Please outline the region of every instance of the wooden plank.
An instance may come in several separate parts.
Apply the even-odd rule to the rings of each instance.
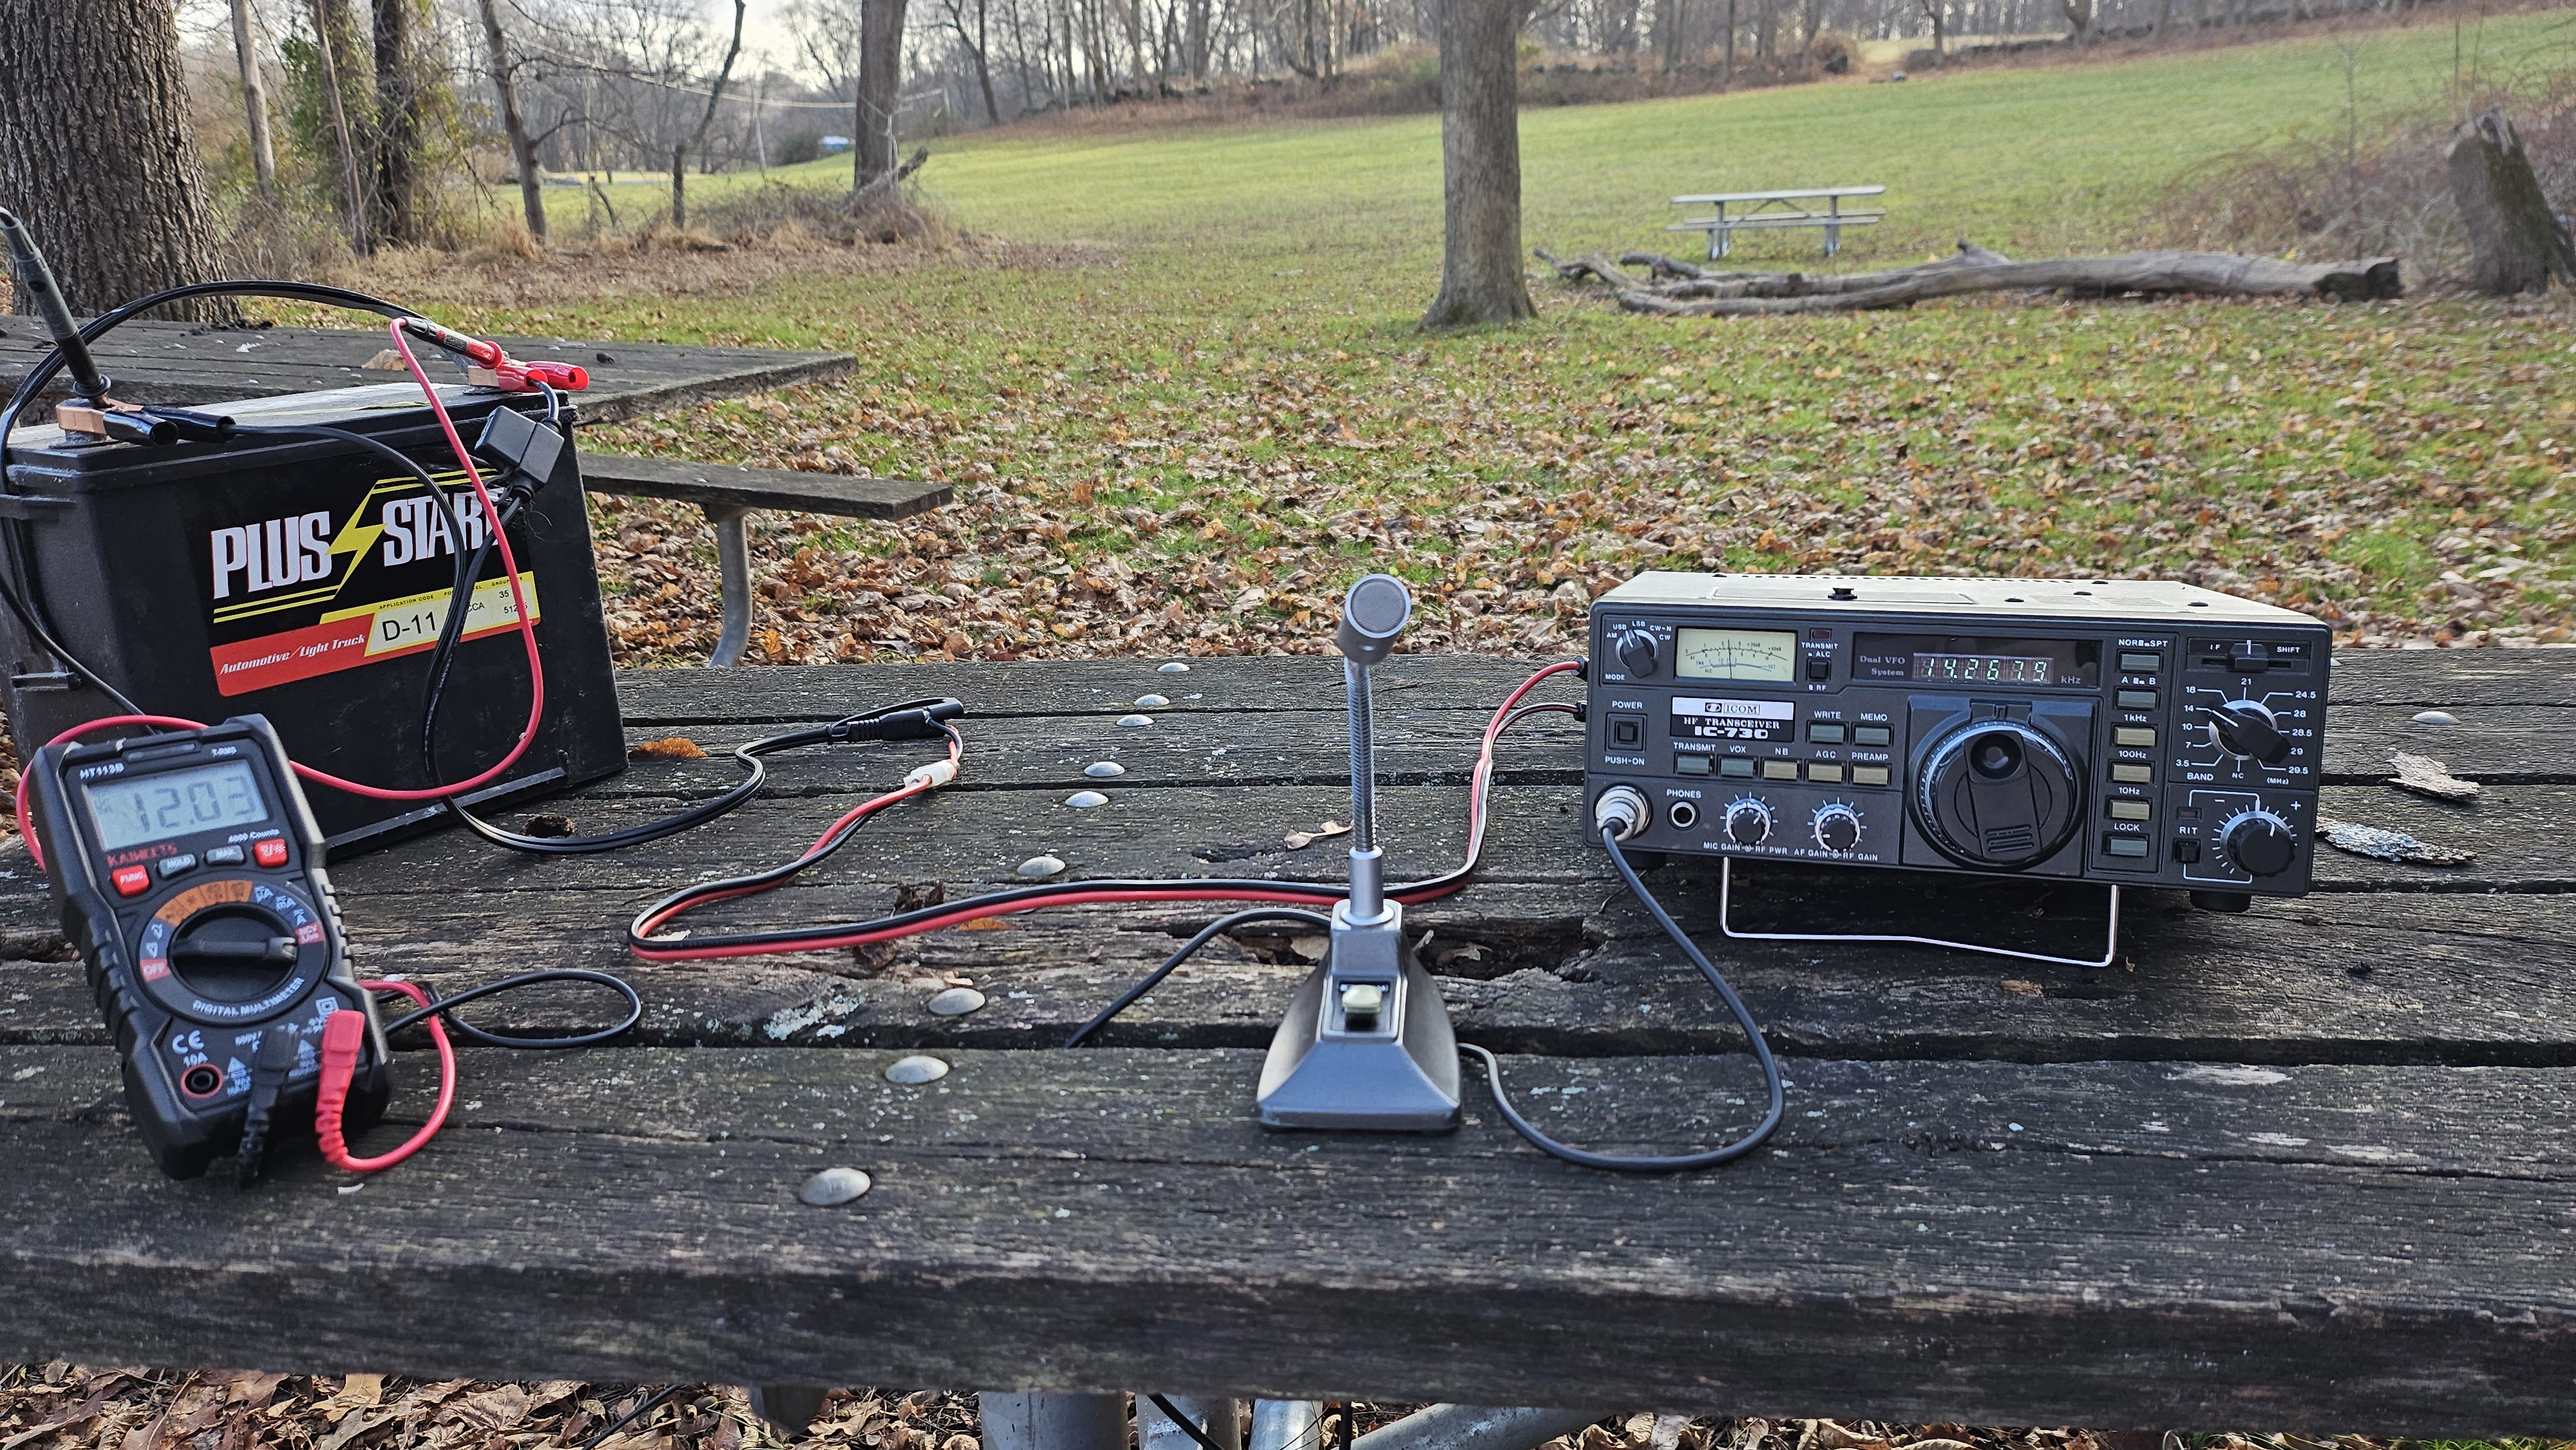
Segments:
[[[2387,897],[2328,895],[2222,918],[2154,900],[2132,910],[2122,965],[2103,972],[2058,968],[1928,949],[1725,941],[1705,877],[1663,881],[1666,901],[1730,975],[1779,1051],[1795,1057],[2036,1061],[2138,1060],[2482,1066],[2576,1066],[2576,900],[2565,896],[2425,897],[2395,909]],[[627,961],[617,933],[632,904],[613,891],[560,891],[389,910],[353,897],[347,918],[354,959],[366,974],[401,973],[448,993],[495,977],[494,942],[507,939],[512,969],[574,966],[623,974],[646,996],[647,1016],[629,1046],[1051,1049],[1223,907],[1088,908],[1017,918],[1006,930],[938,933],[864,958],[846,951],[672,966]],[[1570,1057],[1738,1050],[1742,1038],[1708,988],[1625,896],[1586,886],[1478,891],[1410,913],[1461,1034],[1492,1047]],[[1215,943],[1105,1031],[1104,1044],[1174,1048],[1265,1047],[1305,964],[1288,948],[1293,928],[1264,928]],[[59,937],[39,928],[17,942],[57,960],[0,962],[0,1043],[106,1043],[97,1009]],[[600,1021],[601,995],[550,991],[506,996],[469,1014],[495,1030],[554,1033]],[[2006,942],[2039,948],[2099,941],[2098,903],[2071,893],[2006,912]],[[852,917],[887,909],[896,892],[890,883],[836,883],[774,900],[764,921]],[[1990,895],[1910,890],[1908,926],[1997,939]],[[1762,925],[1853,903],[1757,881]],[[987,994],[987,1006],[964,1018],[928,1012],[933,992],[960,977]]]
[[[1854,196],[1882,194],[1886,189],[1884,185],[1863,185],[1857,186],[1728,193],[1696,194],[1673,197],[1673,205],[1732,203],[1751,201],[1789,200],[1813,197]]]
[[[948,484],[917,480],[860,477],[600,453],[586,450],[579,456],[584,488],[593,493],[651,496],[707,505],[761,508],[887,520],[905,518],[948,505],[955,498]]]
[[[383,383],[388,375],[362,368],[388,342],[382,330],[293,328],[225,329],[143,319],[119,328],[93,349],[122,397],[141,402],[199,405],[243,398]],[[573,362],[591,371],[592,388],[576,397],[583,422],[618,421],[709,399],[732,397],[846,376],[857,361],[849,354],[553,338],[498,338],[517,358]],[[51,346],[33,319],[13,319],[0,332],[0,387],[12,388]]]
[[[1248,1112],[1255,1052],[953,1053],[954,1072],[928,1089],[890,1086],[883,1053],[675,1051],[478,1057],[448,1132],[422,1157],[347,1194],[308,1157],[288,1161],[259,1193],[159,1181],[112,1112],[110,1055],[91,1049],[0,1048],[0,1211],[12,1225],[0,1353],[156,1364],[237,1361],[246,1341],[276,1370],[1096,1389],[1150,1383],[1193,1394],[1606,1403],[1701,1411],[2119,1426],[2242,1423],[2427,1436],[2563,1433],[2574,1420],[2576,1073],[2526,1070],[1798,1062],[1796,1108],[1772,1149],[1721,1174],[1618,1178],[1550,1164],[1506,1134],[1477,1090],[1460,1133],[1424,1139],[1261,1132]],[[1614,1147],[1699,1140],[1744,1120],[1745,1060],[1506,1061],[1517,1091],[1550,1127]],[[863,1167],[877,1186],[847,1208],[806,1209],[794,1189],[828,1164]]]

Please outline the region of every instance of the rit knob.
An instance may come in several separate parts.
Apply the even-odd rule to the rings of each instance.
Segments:
[[[2280,818],[2267,811],[2254,810],[2237,817],[2227,825],[2222,837],[2222,845],[2229,861],[2252,877],[2263,878],[2277,875],[2289,868],[2295,856],[2296,838],[2290,827]]]
[[[1628,676],[1635,679],[1650,676],[1655,672],[1658,661],[1658,646],[1653,634],[1641,628],[1633,628],[1622,632],[1615,642],[1615,651]]]
[[[2293,746],[2278,728],[2275,715],[2266,705],[2240,698],[2208,709],[2214,741],[2222,750],[2239,759],[2252,759],[2267,765],[2279,765],[2287,759]]]
[[[1811,823],[1813,837],[1818,845],[1827,851],[1846,852],[1856,848],[1862,834],[1862,825],[1856,811],[1848,805],[1836,803],[1817,808]]]
[[[1748,847],[1760,844],[1767,839],[1773,829],[1773,819],[1767,805],[1759,800],[1747,798],[1733,802],[1726,811],[1725,824],[1729,839],[1738,845]]]

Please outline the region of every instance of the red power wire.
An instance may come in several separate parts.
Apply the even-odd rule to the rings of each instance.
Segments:
[[[327,1162],[346,1171],[369,1173],[388,1168],[412,1156],[442,1128],[454,1099],[458,1071],[453,1049],[439,1017],[433,1014],[421,1019],[433,1040],[440,1059],[440,1087],[435,1107],[426,1122],[409,1140],[385,1154],[363,1159],[350,1154],[344,1140],[343,1118],[346,1099],[366,1030],[366,1014],[358,1011],[334,1011],[326,1020],[319,1053],[319,1077],[314,1124],[321,1153]],[[358,984],[366,991],[398,991],[425,1009],[433,1005],[425,990],[407,981],[371,980]]]
[[[466,781],[426,788],[405,790],[366,785],[296,762],[289,762],[296,773],[307,780],[367,798],[390,801],[439,800],[477,788],[497,778],[519,760],[534,741],[543,720],[545,681],[532,615],[500,513],[440,397],[412,351],[402,321],[388,323],[388,331],[430,408],[482,507],[504,565],[531,674],[530,714],[517,741],[501,760]],[[202,722],[161,715],[117,715],[89,721],[64,731],[45,743],[51,747],[95,730],[121,725],[142,725],[174,729],[203,729]],[[28,817],[26,771],[22,771],[15,795],[16,825],[40,872],[45,864]]]
[[[799,858],[764,881],[678,896],[638,919],[629,930],[629,950],[637,959],[660,962],[764,955],[861,945],[953,927],[974,920],[1054,907],[1085,904],[1237,901],[1313,905],[1317,891],[1263,890],[1257,887],[1113,886],[1085,890],[1077,883],[1039,897],[962,901],[950,910],[888,924],[819,930],[810,936],[764,934],[763,940],[691,946],[678,939],[646,940],[696,907],[772,890],[832,850],[838,837],[880,810],[935,788],[916,777],[901,788],[862,802],[834,822]],[[1464,888],[1482,851],[1495,746],[1508,726],[1532,713],[1574,710],[1572,705],[1548,704],[1519,709],[1519,702],[1544,679],[1583,667],[1580,661],[1563,661],[1541,668],[1518,686],[1495,711],[1484,732],[1470,784],[1470,831],[1464,852],[1465,864],[1449,876],[1410,890],[1389,890],[1390,898],[1409,904],[1438,899]],[[952,737],[950,762],[958,760],[962,748]]]

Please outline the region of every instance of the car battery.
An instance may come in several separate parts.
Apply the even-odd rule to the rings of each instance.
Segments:
[[[418,387],[406,382],[204,405],[250,429],[326,427],[371,437],[421,464],[452,495],[461,517],[448,514],[420,479],[372,450],[326,436],[254,436],[150,445],[26,428],[12,442],[0,537],[22,596],[54,639],[147,712],[210,721],[257,713],[272,722],[293,760],[368,785],[411,790],[471,778],[505,756],[526,725],[532,681],[500,552],[487,551],[440,700],[434,779],[423,761],[422,725],[433,655],[454,596],[459,555],[470,555],[486,521]],[[463,797],[468,804],[520,801],[620,771],[626,758],[577,458],[567,442],[508,527],[545,670],[545,715],[530,747],[504,776]],[[0,696],[22,762],[61,730],[123,710],[111,697],[68,670],[12,613],[0,610]],[[316,786],[311,803],[334,855],[389,841],[450,817],[438,801],[382,801]],[[439,395],[465,440],[476,440],[495,408],[542,412],[538,398],[444,384]],[[497,494],[497,466],[477,461]]]

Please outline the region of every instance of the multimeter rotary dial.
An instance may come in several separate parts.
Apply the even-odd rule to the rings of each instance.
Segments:
[[[274,881],[229,877],[201,880],[162,899],[134,938],[137,980],[160,1005],[186,1019],[212,1025],[257,1021],[279,1014],[308,993],[330,968],[330,950],[320,913],[299,893]]]
[[[1918,826],[1940,851],[1965,865],[2010,870],[2037,864],[2062,848],[2081,822],[2083,795],[2082,776],[2058,742],[2030,725],[2003,718],[1962,723],[1934,740],[1923,757],[1909,805]]]

